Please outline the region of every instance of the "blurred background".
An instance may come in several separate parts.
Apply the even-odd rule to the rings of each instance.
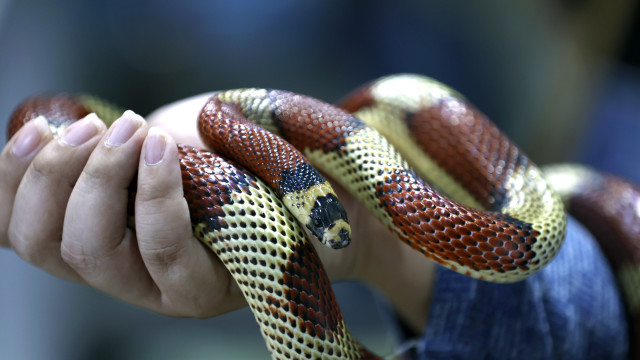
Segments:
[[[495,122],[538,164],[562,161],[579,161],[640,182],[640,12],[636,0],[548,0],[460,2],[443,1],[348,1],[328,0],[320,2],[274,1],[182,1],[0,0],[0,121],[3,131],[13,107],[27,96],[45,92],[88,92],[145,114],[162,105],[195,94],[219,89],[254,86],[287,89],[334,102],[362,83],[382,75],[412,71],[433,77],[460,91]],[[139,359],[268,358],[257,327],[247,309],[209,320],[170,319],[137,309],[81,286],[58,280],[22,262],[10,251],[0,249],[0,359]],[[365,345],[386,354],[394,347],[394,329],[384,302],[363,284],[337,284],[337,292],[348,323]]]

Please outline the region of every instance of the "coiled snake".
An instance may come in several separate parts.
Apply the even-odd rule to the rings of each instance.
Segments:
[[[499,282],[512,282],[526,278],[551,261],[560,248],[564,238],[566,219],[562,202],[541,171],[487,119],[456,92],[431,79],[416,75],[397,75],[381,78],[359,89],[344,100],[340,108],[312,98],[283,91],[263,89],[245,89],[216,92],[203,107],[198,124],[202,138],[214,153],[179,144],[185,198],[188,202],[194,234],[219,256],[245,295],[274,358],[375,358],[349,334],[324,271],[300,224],[326,245],[336,248],[348,245],[350,232],[347,216],[327,183],[310,162],[347,188],[405,243],[442,265],[477,279]],[[90,97],[57,96],[50,98],[33,98],[23,103],[12,115],[7,136],[12,136],[23,123],[42,114],[59,131],[73,121],[95,111],[107,123],[120,113]],[[638,284],[637,259],[627,259],[622,283]],[[631,190],[630,207],[636,207],[635,224],[640,224],[638,188],[620,181]],[[639,295],[630,293],[633,309],[638,309]],[[553,178],[562,178],[562,170],[555,168]],[[638,227],[631,240],[640,238]]]

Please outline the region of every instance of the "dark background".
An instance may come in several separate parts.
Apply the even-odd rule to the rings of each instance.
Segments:
[[[174,1],[0,0],[0,123],[4,125],[14,106],[25,97],[42,92],[85,92],[95,94],[144,114],[166,103],[196,94],[219,89],[251,86],[281,88],[335,102],[357,85],[382,75],[400,72],[415,72],[434,77],[460,91],[489,116],[537,162],[580,161],[640,182],[640,62],[639,13],[636,1],[577,0],[504,2],[493,0],[478,2],[422,1],[329,1],[300,3],[295,1]],[[20,261],[12,252],[1,250],[0,261],[0,357],[25,359],[144,358],[214,358],[266,356],[250,313],[243,311],[207,321],[167,319],[120,303],[88,289],[53,278]],[[337,289],[350,324],[367,345],[386,351],[394,341],[377,309],[380,305],[362,285],[342,284]]]

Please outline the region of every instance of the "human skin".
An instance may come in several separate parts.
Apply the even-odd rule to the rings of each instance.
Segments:
[[[29,121],[7,144],[0,156],[0,246],[10,248],[26,261],[56,276],[93,287],[129,303],[171,316],[206,318],[247,306],[241,292],[219,259],[193,237],[187,205],[183,195],[176,142],[202,147],[196,128],[197,114],[209,96],[205,93],[158,109],[145,119],[128,110],[109,129],[93,114],[73,125],[59,138],[55,140],[43,119]],[[352,242],[346,249],[332,250],[312,240],[332,281],[358,280],[372,285],[390,300],[400,317],[418,334],[424,329],[434,277],[434,264],[399,240],[343,189],[335,188],[348,214],[352,229]],[[128,186],[138,172],[138,185],[135,206],[135,232],[127,227]]]

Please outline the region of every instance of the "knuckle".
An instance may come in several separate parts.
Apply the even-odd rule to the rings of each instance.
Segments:
[[[26,172],[27,176],[31,182],[60,183],[75,183],[80,172],[85,163],[82,156],[76,152],[72,152],[57,145],[56,142],[45,148],[34,158]]]
[[[82,180],[92,184],[96,184],[97,185],[112,182],[114,177],[114,172],[110,171],[111,165],[110,163],[106,161],[102,162],[90,161],[86,165],[83,170],[82,175]]]
[[[32,238],[18,232],[11,228],[8,230],[8,243],[13,250],[20,258],[29,263],[38,267],[44,263],[45,259],[40,242]]]
[[[185,294],[179,294],[180,297],[175,298],[163,293],[161,302],[162,306],[161,312],[170,316],[183,317],[187,317],[199,319],[208,319],[219,314],[215,309],[219,308],[213,304],[211,299],[203,295],[195,295],[188,298],[183,295]]]
[[[143,181],[139,179],[137,186],[136,200],[140,201],[149,202],[149,203],[161,201],[165,199],[169,196],[169,193],[163,190],[160,185],[156,182]]]
[[[188,232],[191,233],[189,211],[188,205],[183,195],[182,190],[178,191],[168,191],[149,190],[142,187],[138,186],[135,197],[136,209],[136,227],[140,232],[145,234],[149,233],[155,237],[159,236],[165,238],[170,235],[175,236],[179,229],[183,229],[188,225]]]
[[[131,182],[137,169],[137,160],[132,162],[131,158],[124,157],[120,152],[114,152],[113,149],[99,147],[88,160],[82,171],[79,181],[85,182],[91,186],[97,186],[101,187],[105,186],[123,188],[128,186]]]
[[[63,241],[61,248],[61,257],[65,262],[80,274],[86,274],[95,272],[96,266],[96,258],[94,255],[87,253],[81,245],[75,242],[67,241]]]
[[[41,152],[33,161],[28,171],[31,171],[31,176],[38,178],[49,178],[59,174],[60,170],[60,161],[59,157],[52,154],[48,152]]]
[[[149,243],[140,244],[141,246],[141,254],[145,261],[148,265],[161,268],[166,269],[180,258],[185,247],[179,244],[181,243],[176,241],[172,241],[165,246],[155,247],[149,247]]]
[[[161,178],[153,179],[148,179],[138,178],[136,200],[141,201],[155,205],[159,205],[165,201],[179,199],[183,198],[182,187],[175,186],[171,186],[171,184],[167,184],[165,179]]]
[[[196,304],[197,307],[193,309],[193,317],[202,320],[210,318],[216,315],[218,315],[209,308],[204,307],[200,304]]]

